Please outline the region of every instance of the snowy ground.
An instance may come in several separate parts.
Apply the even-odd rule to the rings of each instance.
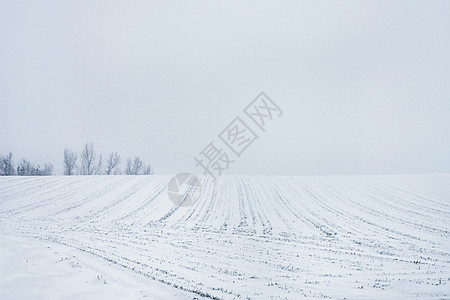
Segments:
[[[206,297],[221,299],[297,299],[303,297],[341,299],[450,299],[450,174],[419,176],[270,177],[258,176],[224,176],[215,184],[202,177],[203,191],[202,198],[191,207],[175,207],[167,197],[166,188],[170,176],[142,176],[0,177],[0,299],[112,298],[131,299],[190,299]]]
[[[0,299],[72,299],[76,300],[83,299],[146,299],[192,299],[192,294],[174,289],[168,289],[166,285],[156,281],[150,281],[138,274],[92,255],[69,247],[46,241],[31,240],[19,237],[0,236]]]

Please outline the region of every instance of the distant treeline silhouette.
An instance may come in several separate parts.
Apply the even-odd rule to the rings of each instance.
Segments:
[[[119,175],[123,174],[128,175],[150,175],[154,172],[149,164],[145,164],[139,156],[127,158],[123,170],[121,168],[122,161],[120,155],[116,152],[110,152],[105,162],[102,155],[97,156],[93,143],[86,143],[80,153],[67,148],[64,151],[64,157],[63,161],[64,169],[64,175]],[[24,159],[16,166],[13,157],[13,152],[4,155],[0,155],[0,176],[48,176],[53,174],[53,164],[44,162],[43,167],[28,160]]]
[[[137,156],[133,158],[127,158],[125,167],[122,172],[120,166],[122,161],[120,155],[116,152],[111,152],[104,163],[101,153],[98,158],[98,159],[94,148],[93,143],[86,143],[80,154],[70,149],[64,149],[64,175],[118,175],[122,174],[129,175],[151,175],[153,171],[150,164],[146,164]]]
[[[16,166],[14,162],[12,152],[7,153],[9,154],[4,155],[0,155],[0,176],[12,176],[16,175],[21,176],[45,176],[52,175],[53,171],[53,165],[50,163],[44,163],[43,167],[28,160],[24,159]]]

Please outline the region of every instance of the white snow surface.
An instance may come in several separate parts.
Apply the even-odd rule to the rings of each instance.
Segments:
[[[0,236],[0,299],[40,299],[44,300],[57,299],[104,299],[113,300],[136,299],[192,299],[191,293],[169,288],[165,285],[157,281],[152,281],[114,263],[99,259],[95,256],[70,247],[46,241],[41,241],[19,237]]]
[[[450,299],[450,173],[433,175],[292,177],[288,176],[222,176],[214,183],[207,177],[200,178],[203,187],[200,199],[191,207],[177,207],[167,197],[167,185],[172,176],[88,176],[0,177],[0,299],[289,299],[312,298],[341,299]]]

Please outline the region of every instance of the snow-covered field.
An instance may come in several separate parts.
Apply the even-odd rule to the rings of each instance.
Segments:
[[[262,176],[222,176],[215,184],[202,177],[203,192],[200,200],[191,207],[176,207],[168,198],[166,190],[170,176],[138,176],[0,177],[0,299],[7,299],[113,299],[169,299],[174,298],[191,299],[207,297],[221,299],[298,299],[303,297],[341,299],[412,299],[419,298],[450,299],[450,174],[417,176],[266,177]]]

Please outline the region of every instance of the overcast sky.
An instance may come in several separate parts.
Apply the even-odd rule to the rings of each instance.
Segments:
[[[62,173],[63,149],[67,147],[80,150],[85,142],[92,141],[99,152],[117,151],[124,157],[138,155],[153,165],[156,174],[173,174],[185,171],[199,173],[193,158],[213,140],[220,146],[218,135],[237,115],[244,119],[243,109],[263,90],[285,113],[271,121],[265,133],[257,132],[259,137],[230,167],[229,174],[373,174],[450,172],[450,1],[244,1],[104,1],[0,1],[0,153],[13,152],[17,161],[25,157],[37,162],[51,161],[57,173]]]

